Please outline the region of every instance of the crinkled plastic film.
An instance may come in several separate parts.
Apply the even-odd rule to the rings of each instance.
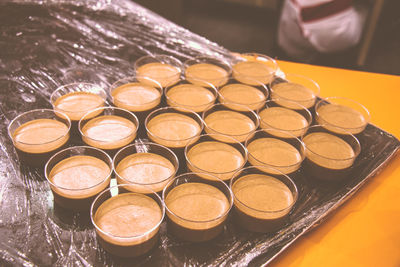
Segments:
[[[18,114],[35,108],[50,108],[49,95],[60,85],[75,81],[85,81],[108,84],[133,73],[133,61],[146,54],[169,54],[183,60],[200,55],[207,55],[228,60],[234,59],[229,51],[164,19],[132,2],[121,0],[110,1],[104,0],[72,1],[17,1],[0,3],[0,114],[1,118],[0,155],[0,265],[44,266],[48,265],[61,266],[144,265],[167,266],[194,265],[208,265],[212,266],[229,265],[243,266],[250,263],[259,264],[267,263],[294,241],[347,199],[369,178],[383,167],[399,148],[399,141],[389,134],[370,124],[361,136],[362,152],[356,161],[351,179],[329,187],[311,182],[300,172],[296,181],[300,193],[298,202],[290,216],[290,222],[276,233],[268,234],[249,233],[242,230],[229,218],[222,235],[215,240],[204,244],[192,244],[178,240],[169,234],[164,221],[161,227],[159,244],[148,254],[132,260],[121,260],[107,254],[99,245],[88,214],[74,213],[53,207],[53,197],[42,170],[21,166],[12,143],[7,134],[7,125]]]

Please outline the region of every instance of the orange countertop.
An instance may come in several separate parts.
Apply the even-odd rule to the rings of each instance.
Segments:
[[[321,266],[325,267],[334,266],[400,266],[400,153],[398,153],[383,170],[380,174],[372,178],[350,199],[320,225],[296,241],[269,265],[275,267],[286,266]],[[339,96],[351,98],[361,103],[370,111],[372,123],[400,139],[400,76],[396,76],[332,68],[303,64],[281,61],[277,61],[283,72],[300,74],[313,78],[320,86],[321,90],[320,97]]]

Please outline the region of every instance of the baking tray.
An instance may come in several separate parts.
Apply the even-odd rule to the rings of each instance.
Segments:
[[[303,234],[319,224],[326,216],[340,206],[367,181],[384,167],[400,147],[400,142],[392,135],[372,125],[368,125],[361,137],[362,152],[355,162],[350,178],[340,183],[322,183],[312,180],[301,169],[296,176],[296,183],[299,188],[299,200],[290,216],[289,222],[278,231],[270,234],[257,234],[243,231],[229,218],[223,232],[217,239],[205,244],[193,244],[176,239],[167,232],[166,223],[162,223],[160,243],[148,254],[135,259],[123,260],[115,258],[106,253],[99,245],[87,214],[73,213],[53,206],[52,194],[43,174],[43,170],[20,166],[12,143],[7,134],[7,124],[18,114],[36,108],[51,108],[49,96],[59,85],[78,80],[100,83],[106,85],[120,78],[133,74],[133,62],[140,56],[159,53],[173,55],[183,61],[202,54],[231,61],[233,57],[229,51],[166,20],[130,1],[82,1],[30,1],[0,2],[0,123],[1,127],[0,146],[0,265],[47,266],[128,266],[154,266],[207,265],[211,266],[230,265],[262,265],[268,263]]]

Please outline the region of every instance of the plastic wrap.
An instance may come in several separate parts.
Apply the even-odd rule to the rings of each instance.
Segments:
[[[0,266],[22,266],[93,266],[144,265],[167,266],[192,265],[232,265],[243,266],[250,263],[259,264],[267,263],[296,239],[314,226],[355,192],[361,185],[387,162],[399,147],[399,140],[370,124],[361,136],[362,152],[356,161],[351,178],[343,182],[327,186],[310,180],[301,170],[295,179],[300,191],[299,200],[290,216],[290,222],[276,233],[268,234],[248,233],[238,228],[230,217],[222,235],[215,240],[206,244],[192,244],[178,240],[167,232],[166,222],[162,224],[159,244],[148,254],[135,259],[123,260],[110,256],[98,244],[94,229],[87,214],[70,212],[53,207],[53,197],[42,170],[21,166],[12,143],[7,134],[7,125],[18,114],[36,108],[51,108],[49,96],[59,85],[78,80],[107,84],[133,73],[133,62],[142,55],[160,53],[173,55],[182,60],[199,55],[205,55],[232,60],[231,52],[168,21],[130,1],[83,0],[79,1],[17,1],[0,3],[0,123],[1,127],[0,146]]]

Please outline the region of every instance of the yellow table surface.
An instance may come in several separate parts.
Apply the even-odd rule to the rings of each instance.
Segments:
[[[400,153],[398,153],[383,170],[380,174],[374,177],[367,183],[350,199],[321,224],[296,241],[269,265],[274,267],[283,266],[340,266],[400,266]],[[372,123],[400,139],[400,76],[396,76],[356,71],[332,68],[303,64],[281,61],[277,61],[283,72],[301,74],[311,78],[319,84],[321,89],[320,97],[337,96],[348,97],[361,103],[370,111]]]

